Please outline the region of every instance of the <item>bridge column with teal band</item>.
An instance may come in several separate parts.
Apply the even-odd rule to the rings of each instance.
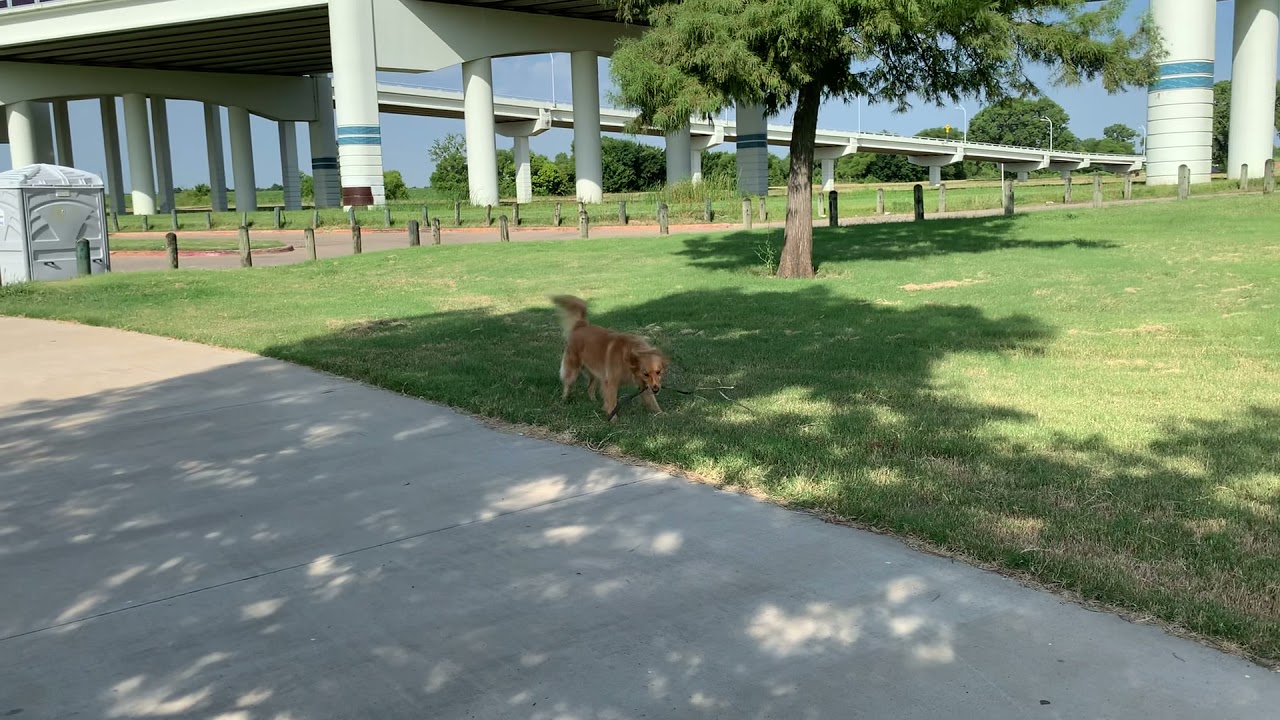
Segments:
[[[341,202],[344,207],[367,207],[385,204],[382,149],[376,76],[377,64],[372,0],[329,0],[329,16],[338,161],[341,184]]]
[[[1146,159],[1147,184],[1152,185],[1169,185],[1178,183],[1179,166],[1186,164],[1190,169],[1192,183],[1209,182],[1212,159],[1214,61],[1216,0],[1150,0],[1153,17],[1163,36],[1168,54],[1165,62],[1160,66],[1158,79],[1149,87]]]
[[[1240,179],[1242,166],[1248,165],[1250,177],[1261,177],[1265,163],[1273,157],[1275,133],[1275,111],[1278,49],[1280,45],[1280,0],[1236,0],[1234,10],[1233,62],[1230,122],[1226,169],[1229,179]]]
[[[314,203],[316,208],[335,208],[341,206],[341,181],[339,175],[338,150],[336,139],[336,124],[334,112],[332,81],[327,76],[314,77],[317,112],[316,119],[307,124],[311,157],[311,168],[313,180]]]
[[[735,115],[737,132],[736,147],[736,158],[738,177],[738,191],[744,195],[757,196],[767,195],[768,187],[768,161],[767,120],[762,107],[740,103],[735,107]]]

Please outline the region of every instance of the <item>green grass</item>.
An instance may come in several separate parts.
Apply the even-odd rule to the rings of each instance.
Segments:
[[[390,204],[385,208],[356,211],[355,218],[365,228],[387,227],[387,209],[391,218],[390,227],[404,228],[410,219],[422,222],[424,206],[429,218],[439,218],[443,227],[497,227],[499,215],[505,215],[514,223],[513,200],[509,198],[486,214],[486,208],[463,204],[459,209],[459,222],[455,222],[453,203],[421,192],[411,201]],[[625,202],[629,224],[656,225],[658,204],[666,201],[671,223],[705,223],[705,199],[687,185],[674,191],[607,195],[604,203],[587,207],[592,225],[616,225],[619,221],[619,202]],[[913,184],[839,185],[838,211],[841,218],[875,216],[877,189],[885,189],[885,211],[901,215],[913,212]],[[259,192],[260,211],[245,214],[234,211],[206,214],[206,209],[183,205],[179,215],[179,230],[234,229],[247,220],[249,228],[275,229],[274,206],[282,204],[281,192]],[[948,211],[995,209],[1003,206],[999,181],[960,181],[947,184],[946,205]],[[577,227],[577,202],[571,198],[540,198],[519,208],[521,227],[555,227],[555,209],[559,203],[563,227]],[[346,227],[350,222],[349,214],[339,209],[282,211],[283,228]],[[1023,206],[1064,202],[1061,180],[1038,180],[1016,184],[1016,202]],[[743,201],[731,192],[712,190],[713,222],[741,222]],[[161,234],[173,229],[169,216],[120,216],[120,232],[154,231]],[[779,220],[785,216],[785,191],[777,187],[766,199],[767,220]],[[1073,182],[1073,204],[1090,207],[1092,196],[1092,178],[1078,177]],[[1150,186],[1134,183],[1133,198],[1173,197],[1177,186]],[[1192,195],[1231,193],[1237,191],[1237,183],[1215,180],[1192,188]],[[1104,201],[1121,200],[1123,180],[1106,176],[1103,185]],[[926,213],[935,213],[939,207],[939,190],[924,184]],[[814,217],[825,211],[826,200],[814,192]],[[758,198],[752,201],[753,219],[760,221]]]
[[[1264,661],[1280,662],[1280,241],[1275,234],[1276,197],[1255,195],[994,218],[860,226],[816,232],[817,280],[783,281],[767,275],[782,240],[776,230],[630,239],[424,247],[273,268],[120,274],[0,290],[0,313],[77,320],[233,347],[290,360],[514,423],[531,424],[631,456],[676,465],[716,482],[754,489],[783,502],[886,529],[1231,644]],[[741,404],[663,393],[666,415],[653,417],[633,403],[611,427],[581,386],[568,404],[558,401],[559,334],[546,294],[566,292],[589,298],[593,321],[646,334],[675,358],[669,383],[679,388],[727,384]]]
[[[185,236],[179,237],[179,251],[190,251],[239,250],[238,238],[213,238],[189,237]],[[163,236],[154,238],[110,238],[110,247],[112,251],[165,251],[165,242]],[[275,240],[250,240],[252,249],[268,249],[284,247],[285,243]]]

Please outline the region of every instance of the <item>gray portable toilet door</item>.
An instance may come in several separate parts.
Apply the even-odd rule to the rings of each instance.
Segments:
[[[98,200],[100,193],[72,188],[42,187],[30,187],[23,190],[27,208],[28,238],[33,280],[52,280],[72,278],[77,274],[75,251],[76,241],[82,237],[89,240],[92,273],[106,272],[109,268],[104,251],[102,218]]]

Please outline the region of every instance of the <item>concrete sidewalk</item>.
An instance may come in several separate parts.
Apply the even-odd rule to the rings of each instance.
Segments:
[[[574,448],[495,431],[443,408],[254,356],[103,329],[0,317],[0,579],[0,715],[24,718],[422,719],[841,718],[1160,718],[1274,718],[1280,703],[1280,675],[1206,647],[1073,605],[957,562],[912,551],[894,539],[842,527]]]

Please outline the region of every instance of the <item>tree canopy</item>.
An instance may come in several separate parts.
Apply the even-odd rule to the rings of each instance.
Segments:
[[[1147,13],[1134,33],[1125,33],[1117,26],[1127,0],[707,0],[615,0],[622,20],[646,19],[651,29],[619,43],[610,66],[619,102],[638,111],[637,126],[648,124],[670,131],[684,127],[691,116],[708,117],[738,103],[761,105],[769,116],[794,106],[785,243],[778,274],[785,277],[812,277],[812,207],[809,200],[818,109],[823,99],[863,97],[904,111],[913,102],[956,103],[966,96],[996,100],[1012,95],[1036,95],[1040,89],[1027,72],[1033,63],[1051,68],[1055,84],[1071,84],[1099,78],[1109,93],[1154,80],[1159,37]]]
[[[1053,122],[1053,148],[1061,150],[1073,150],[1079,148],[1079,140],[1069,128],[1070,117],[1063,107],[1053,100],[1044,97],[1036,99],[1008,98],[983,108],[974,115],[969,127],[969,137],[970,141],[1036,148],[1049,148],[1050,125],[1041,118],[1047,118]]]

